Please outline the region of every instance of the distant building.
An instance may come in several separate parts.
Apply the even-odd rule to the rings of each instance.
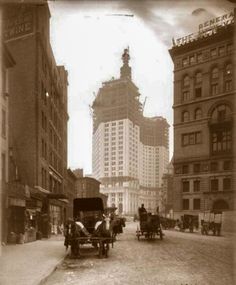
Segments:
[[[89,198],[98,197],[102,198],[104,206],[105,207],[107,207],[107,196],[101,193],[100,192],[100,185],[101,183],[97,180],[91,177],[80,177],[76,179],[76,198]]]
[[[78,169],[73,170],[74,175],[75,174],[77,178],[85,176],[83,174],[83,169],[78,168]]]
[[[56,233],[57,226],[63,222],[66,214],[66,203],[62,201],[66,198],[67,160],[67,123],[68,119],[67,108],[67,72],[63,66],[57,66],[54,57],[50,43],[49,32],[50,11],[47,3],[33,4],[12,3],[4,6],[3,33],[4,41],[8,49],[17,63],[9,76],[9,91],[11,95],[9,102],[9,146],[11,150],[11,160],[17,168],[18,181],[22,185],[27,185],[26,194],[25,215],[29,216],[28,226],[32,225],[46,237],[52,232]],[[9,224],[13,225],[14,218],[18,216],[17,211],[13,216],[13,211],[18,205],[16,200],[9,198],[9,211],[12,215]],[[10,184],[9,195],[12,191]],[[9,177],[12,182],[14,177]],[[15,227],[14,231],[19,231]]]
[[[169,135],[168,130],[169,126],[165,118],[159,117],[147,118],[143,116],[143,106],[138,99],[140,95],[138,89],[132,80],[131,68],[129,65],[129,52],[126,48],[122,56],[123,64],[120,70],[120,78],[104,82],[99,90],[96,98],[93,103],[93,176],[101,182],[101,191],[108,196],[108,207],[116,206],[119,213],[128,214],[132,214],[136,213],[139,206],[143,203],[149,211],[155,211],[157,206],[158,198],[158,192],[161,185],[161,178],[168,163],[169,155]]]
[[[174,170],[174,208],[175,214],[199,214],[205,211],[215,210],[222,211],[227,215],[234,210],[235,182],[233,175],[235,168],[235,160],[233,154],[233,146],[235,146],[235,133],[234,129],[235,115],[235,57],[234,33],[235,33],[234,13],[230,13],[226,18],[220,17],[207,23],[210,25],[200,25],[198,33],[177,40],[169,51],[174,64],[174,156],[173,160]]]
[[[68,199],[67,210],[67,218],[73,218],[73,201],[76,197],[76,184],[77,178],[73,171],[70,169],[68,169],[67,172],[67,195]]]

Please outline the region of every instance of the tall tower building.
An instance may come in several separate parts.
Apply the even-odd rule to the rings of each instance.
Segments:
[[[199,31],[186,37],[178,39],[170,51],[174,66],[174,156],[173,160],[174,170],[174,206],[175,216],[187,213],[197,215],[205,211],[223,211],[226,217],[234,208],[235,184],[233,177],[233,169],[235,169],[235,163],[233,155],[233,147],[235,143],[235,133],[233,129],[233,121],[235,121],[235,97],[234,36],[235,30],[234,13],[230,13],[199,25]]]
[[[93,103],[93,176],[101,182],[100,188],[103,193],[108,195],[108,206],[113,206],[117,207],[119,213],[130,214],[134,214],[137,210],[140,203],[145,203],[146,208],[153,212],[156,209],[158,196],[158,189],[161,185],[160,179],[165,168],[168,162],[168,123],[162,117],[148,118],[143,117],[142,106],[139,100],[140,95],[137,87],[132,81],[131,67],[129,65],[130,58],[128,49],[125,49],[122,56],[123,64],[120,70],[120,78],[115,80],[104,82],[99,90],[96,98]]]

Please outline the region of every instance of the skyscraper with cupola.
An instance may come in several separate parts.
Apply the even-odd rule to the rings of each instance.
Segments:
[[[169,126],[167,122],[164,118],[160,117],[147,118],[143,116],[143,106],[139,99],[140,95],[138,88],[132,81],[132,71],[129,65],[130,56],[128,49],[125,49],[122,58],[123,64],[120,70],[120,78],[103,82],[93,103],[93,156],[92,160],[93,172],[93,176],[101,182],[101,192],[108,195],[108,206],[113,206],[117,207],[119,213],[128,214],[134,214],[141,203],[144,203],[146,208],[151,211],[155,211],[158,203],[158,192],[161,185],[161,177],[168,163],[169,153],[168,137],[169,135],[168,130]]]

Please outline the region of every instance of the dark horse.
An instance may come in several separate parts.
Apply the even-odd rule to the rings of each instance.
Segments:
[[[118,234],[123,233],[123,227],[125,227],[125,218],[122,218],[116,217],[110,221],[110,226],[112,234],[112,238],[115,239],[117,235]]]
[[[71,253],[72,257],[76,257],[79,256],[79,244],[77,238],[81,236],[81,233],[79,229],[73,220],[69,220],[66,225],[65,228],[65,233],[64,231],[65,239],[64,244],[67,250],[70,245],[71,249]]]

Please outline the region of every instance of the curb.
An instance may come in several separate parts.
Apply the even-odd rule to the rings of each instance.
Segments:
[[[62,257],[53,268],[51,268],[44,274],[44,278],[43,276],[40,281],[36,282],[32,285],[43,285],[51,275],[64,260],[67,255],[66,253],[65,256]]]

